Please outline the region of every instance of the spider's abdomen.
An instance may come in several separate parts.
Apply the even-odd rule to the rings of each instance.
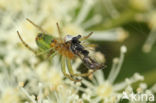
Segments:
[[[40,33],[39,33],[36,38],[36,43],[40,50],[45,51],[51,48],[50,43],[52,42],[50,41],[54,39],[51,35]]]

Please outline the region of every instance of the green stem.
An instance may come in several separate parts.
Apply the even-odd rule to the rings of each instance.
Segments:
[[[142,82],[146,83],[149,87],[150,86],[156,83],[156,69],[150,71],[149,72],[143,73],[144,77],[144,81]],[[135,83],[133,84],[133,88],[137,88],[140,82]]]
[[[127,10],[120,14],[120,16],[114,19],[109,20],[100,24],[100,25],[89,28],[89,30],[105,30],[120,26],[124,24],[133,20],[134,20],[134,17],[137,12],[133,10],[129,9],[130,10]]]
[[[144,74],[145,81],[144,79],[145,83],[147,83],[149,85],[154,85],[152,84],[156,83],[156,69],[154,69],[150,71]]]

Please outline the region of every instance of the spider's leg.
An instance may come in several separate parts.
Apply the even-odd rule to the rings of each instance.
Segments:
[[[82,41],[88,39],[93,33],[94,32],[90,32],[87,36],[82,37],[80,40]]]
[[[22,38],[18,30],[17,33],[20,39],[24,46],[34,53],[36,55],[37,55],[37,51],[36,51],[27,44]]]
[[[29,46],[22,38],[18,30],[17,33],[20,39],[24,46],[34,53],[36,56],[39,56],[44,54],[50,51],[51,50],[53,49],[51,48],[45,51],[39,52],[38,52]],[[50,57],[55,55],[49,55],[51,56],[47,56]],[[54,52],[54,54],[55,54],[55,53]]]
[[[37,28],[43,33],[47,34],[47,33],[43,28],[36,24],[32,21],[30,19],[26,18],[27,21]]]
[[[56,24],[58,31],[59,37],[61,41],[62,43],[63,41],[62,36],[62,32],[58,23],[56,23]]]
[[[65,76],[71,80],[77,82],[78,82],[82,80],[76,80],[71,77],[71,76],[66,73],[66,67],[65,69],[66,64],[65,66],[65,60],[66,60],[64,56],[62,56],[61,61],[61,68],[64,75]]]
[[[46,56],[51,57],[51,54],[52,56],[55,52],[52,54],[51,50],[53,50],[53,48],[49,48],[51,49],[48,49],[44,51],[39,52],[35,55],[38,56],[39,56],[47,53],[48,55]]]
[[[74,74],[73,69],[71,63],[71,61],[68,57],[67,60],[67,65],[69,72],[72,76],[81,76],[85,77],[90,75],[94,72],[92,71],[87,73],[77,74],[79,73]]]
[[[52,58],[58,53],[56,52],[52,52],[54,53],[49,52],[47,56],[48,59]]]
[[[68,58],[66,58],[67,66],[69,72],[73,77],[74,74],[73,69],[71,64],[71,60]]]

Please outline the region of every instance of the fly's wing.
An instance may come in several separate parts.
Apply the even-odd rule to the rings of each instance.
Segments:
[[[101,69],[105,66],[104,65],[99,63],[91,58],[89,55],[85,56],[81,53],[77,53],[77,56],[81,59],[83,63],[86,67],[86,68],[96,70]]]
[[[82,45],[80,40],[78,39],[81,39],[81,35],[79,35],[77,36],[72,38],[71,43],[71,48],[72,52],[76,55],[82,60],[84,65],[89,69],[93,69],[96,70],[101,68],[103,66],[97,62],[90,57],[89,55],[89,51],[85,49],[86,48],[82,46],[84,45]],[[92,34],[91,32],[90,36]],[[88,38],[87,36],[86,38]]]
[[[85,64],[87,68],[88,67],[90,69],[95,69],[93,70],[97,69],[100,69],[105,65],[101,64],[100,64],[96,61],[91,58],[91,57],[88,56],[83,58],[84,66]]]

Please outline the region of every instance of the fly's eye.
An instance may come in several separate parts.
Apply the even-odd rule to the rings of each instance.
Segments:
[[[77,43],[78,40],[74,37],[73,39],[72,37],[72,43]]]
[[[78,35],[77,38],[80,39],[81,37],[81,35]]]
[[[74,38],[73,40],[72,38],[72,43],[79,44],[80,44],[80,41]]]
[[[79,39],[81,38],[81,35],[79,35],[77,36],[72,38],[72,43],[80,43]]]

